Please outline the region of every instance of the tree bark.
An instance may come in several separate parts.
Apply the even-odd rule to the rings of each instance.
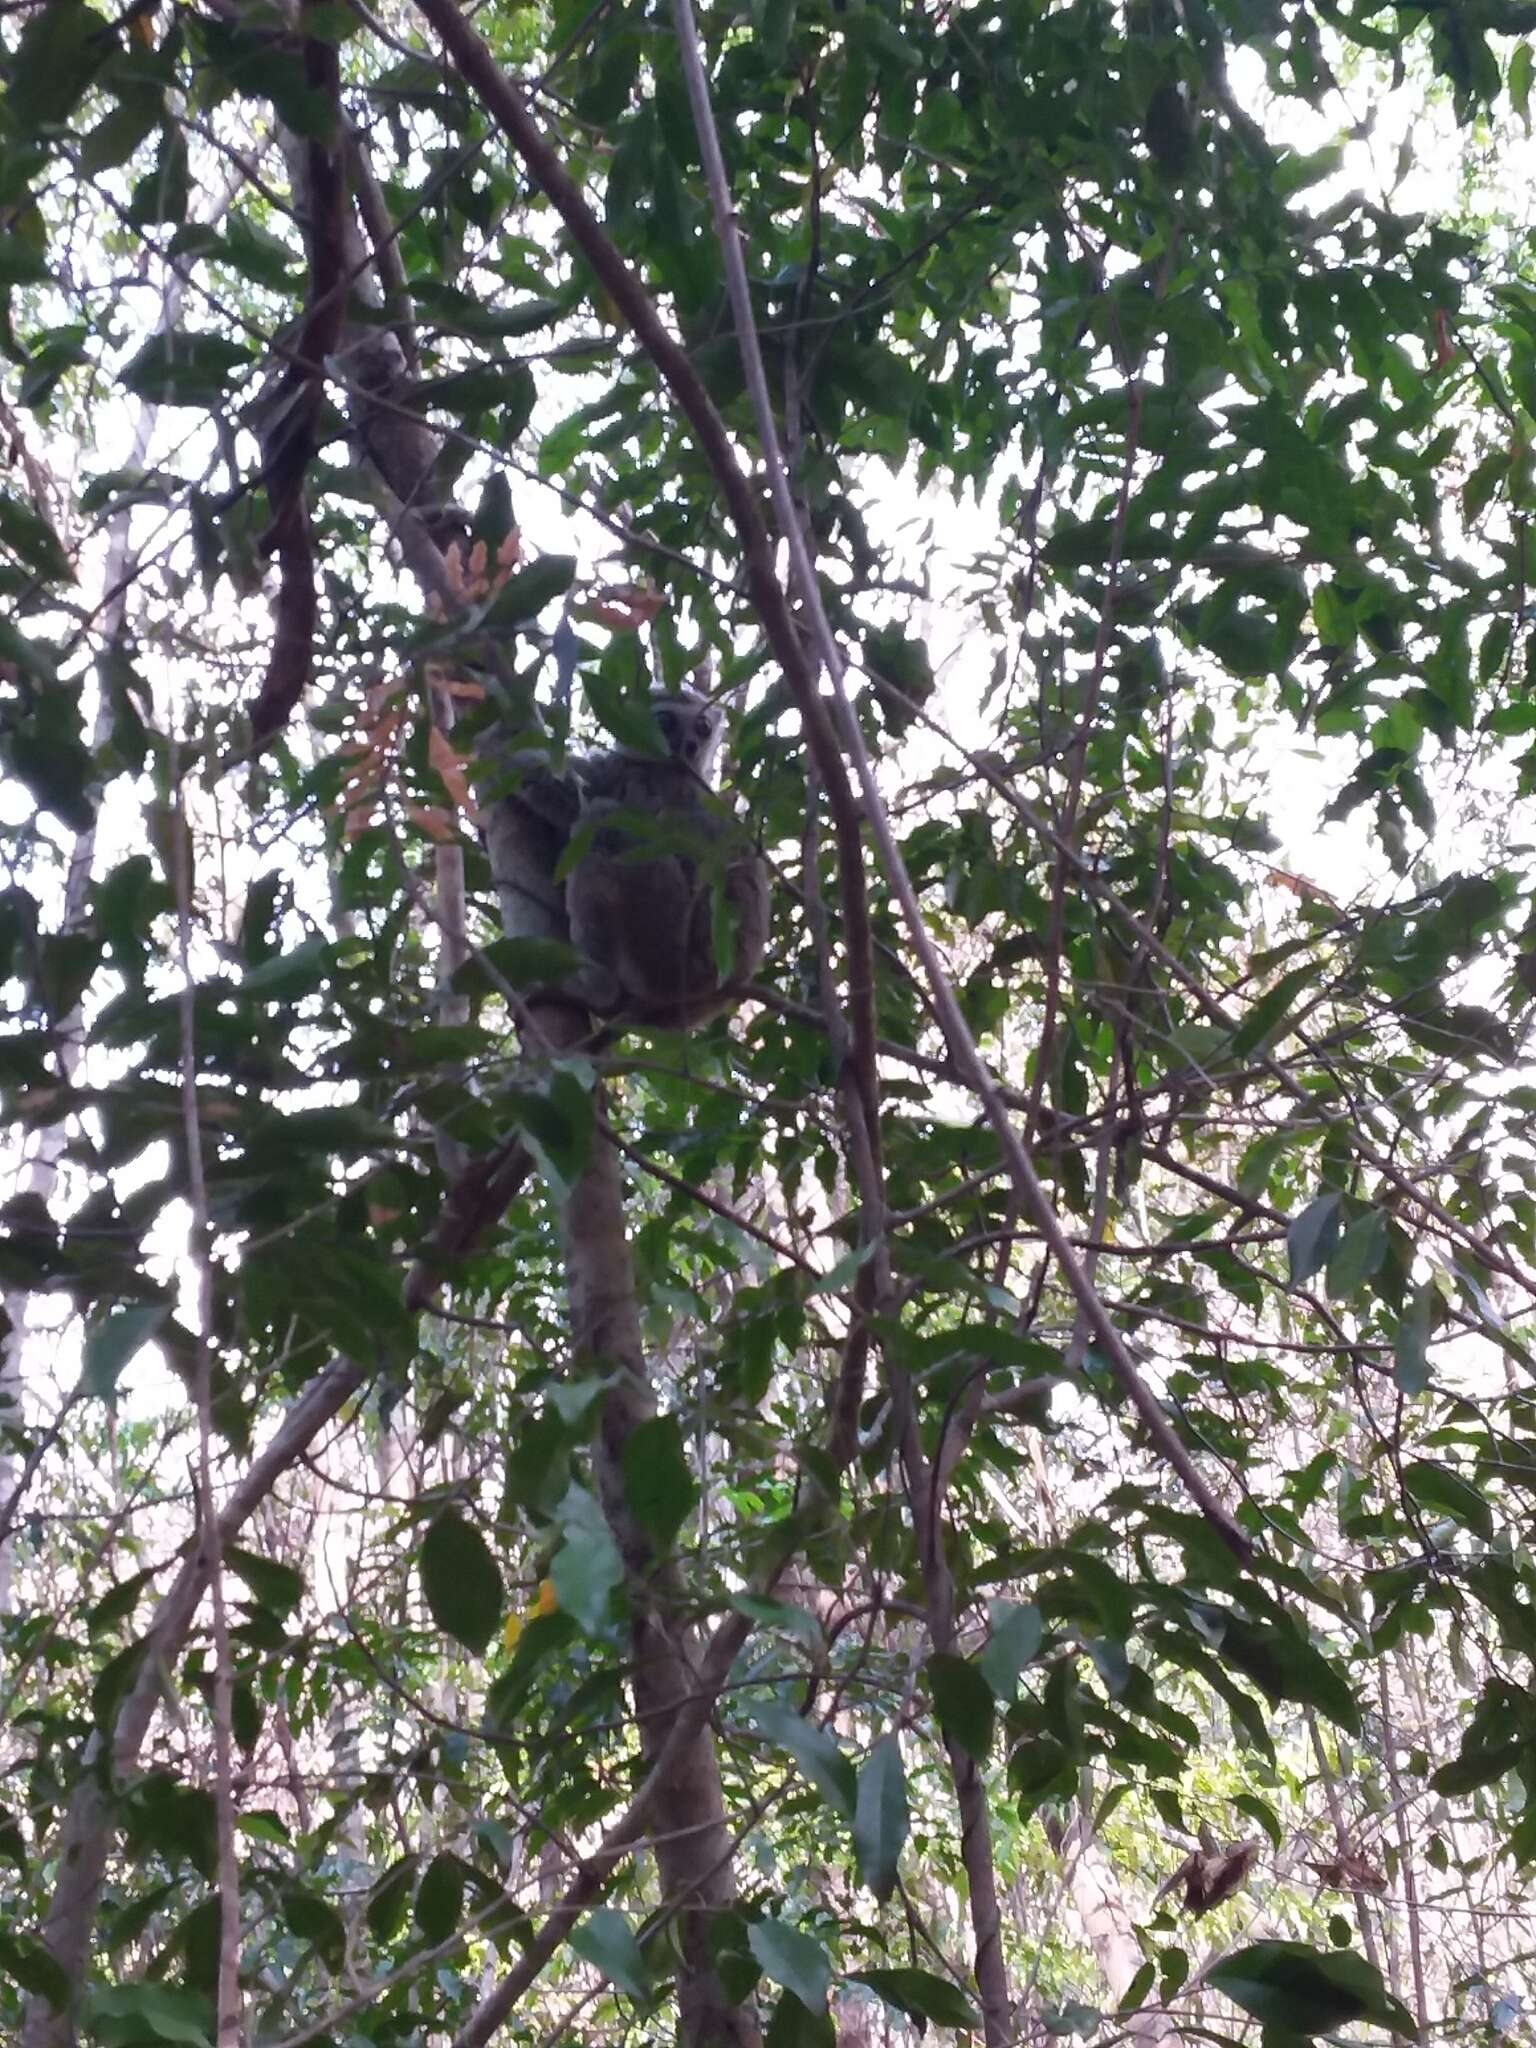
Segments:
[[[625,1566],[632,1611],[633,1694],[642,1754],[654,1764],[680,1709],[700,1686],[698,1643],[680,1615],[682,1588],[675,1573],[636,1524],[625,1499],[623,1452],[637,1427],[655,1413],[645,1364],[630,1251],[626,1234],[620,1161],[614,1144],[598,1135],[588,1165],[570,1194],[563,1219],[576,1369],[606,1369],[610,1377],[599,1420],[595,1467],[603,1510]],[[706,1722],[671,1769],[654,1850],[666,1900],[676,1913],[682,1962],[678,1980],[679,2041],[686,2048],[755,2048],[761,2037],[754,2005],[728,2002],[710,1952],[710,1918],[735,1902],[733,1848],[712,1734]]]

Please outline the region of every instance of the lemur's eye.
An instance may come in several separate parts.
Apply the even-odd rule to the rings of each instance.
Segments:
[[[695,731],[698,737],[702,741],[708,738],[711,728],[711,720],[709,714],[705,713],[700,715],[695,723]]]

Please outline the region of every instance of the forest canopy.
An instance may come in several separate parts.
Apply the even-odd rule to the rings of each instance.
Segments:
[[[1536,1572],[1535,685],[1531,662],[1536,344],[1531,121],[1536,5],[1510,0],[127,0],[16,0],[0,13],[0,1194],[0,2032],[25,2048],[477,2048],[494,2040],[760,2048],[1442,2039],[1536,2044]]]

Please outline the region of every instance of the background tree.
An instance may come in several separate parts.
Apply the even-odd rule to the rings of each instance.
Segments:
[[[6,1206],[4,1406],[0,2011],[26,2045],[602,2038],[792,2044],[962,2031],[985,2041],[1380,2031],[1520,2035],[1532,1763],[1532,1094],[1522,1075],[1533,974],[1527,564],[1536,304],[1505,178],[1526,145],[1536,11],[1519,4],[1371,9],[1185,0],[671,7],[131,6],[46,0],[5,18],[0,747],[6,782],[0,1066],[17,1187]],[[694,678],[732,709],[732,785],[774,871],[774,926],[763,977],[734,1018],[601,1044],[548,989],[568,958],[517,888],[505,754],[643,738],[648,688]]]

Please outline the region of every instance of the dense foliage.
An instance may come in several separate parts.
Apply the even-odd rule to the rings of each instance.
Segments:
[[[0,497],[0,1086],[7,1128],[0,1485],[0,2029],[32,2048],[61,2043],[824,2042],[1257,2037],[1274,2047],[1344,2028],[1534,2040],[1526,1873],[1536,1858],[1536,1337],[1536,1090],[1523,1068],[1536,988],[1536,691],[1530,670],[1536,313],[1524,203],[1536,6],[1283,0],[754,0],[743,8],[625,1],[453,1],[23,0],[0,23],[0,408],[9,456]],[[694,678],[731,708],[730,783],[774,871],[774,929],[760,986],[708,1027],[579,1043],[548,1024],[561,947],[508,928],[477,826],[498,802],[496,737],[645,744],[648,687]],[[597,1238],[612,1161],[624,1169],[627,1241]],[[754,332],[731,307],[738,227]]]

